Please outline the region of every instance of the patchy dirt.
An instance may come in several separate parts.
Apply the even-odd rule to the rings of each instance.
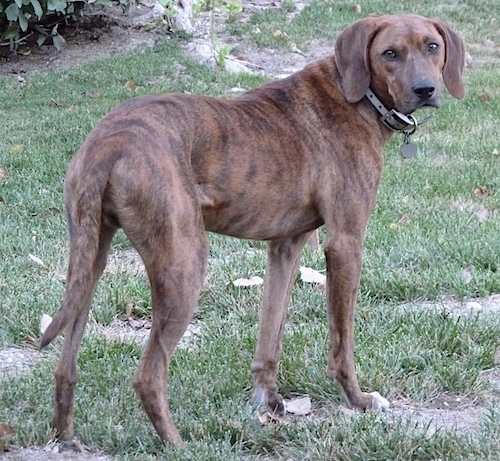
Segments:
[[[112,461],[114,458],[104,454],[89,451],[75,452],[69,450],[61,451],[49,447],[45,448],[32,447],[32,448],[19,449],[17,450],[7,452],[1,455],[2,461],[59,461],[63,460],[68,461]]]
[[[30,370],[30,368],[40,361],[40,352],[33,349],[24,349],[11,347],[0,350],[0,376],[15,376],[20,375]]]
[[[97,7],[87,14],[84,21],[77,27],[73,27],[67,33],[65,46],[58,52],[51,44],[40,47],[21,47],[19,52],[0,56],[0,75],[21,75],[25,73],[44,71],[73,66],[121,52],[127,52],[142,46],[153,46],[159,38],[168,34],[168,28],[164,25],[157,27],[159,23],[155,19],[147,28],[134,26],[134,20],[150,11],[151,0],[144,0],[131,7],[130,14],[124,14],[119,8],[111,9],[101,9]],[[300,51],[290,52],[281,50],[257,48],[252,41],[243,37],[233,38],[225,29],[226,19],[220,14],[214,14],[212,20],[209,12],[202,12],[195,17],[193,38],[185,43],[184,48],[201,62],[216,68],[215,56],[217,48],[227,45],[238,50],[238,54],[229,53],[226,59],[227,70],[234,71],[261,72],[274,77],[283,77],[303,67],[309,62],[332,53],[332,43],[324,43],[317,41],[306,54]],[[259,0],[243,0],[243,9],[238,17],[238,21],[247,21],[254,12],[280,7],[281,1]],[[308,2],[296,2],[296,10],[289,15],[297,14]],[[214,33],[217,37],[217,44],[211,38]]]
[[[140,46],[153,46],[158,38],[168,31],[156,28],[147,31],[143,28],[132,26],[132,20],[146,12],[149,8],[141,4],[133,5],[130,15],[123,13],[119,7],[112,9],[105,9],[96,7],[91,11],[86,12],[83,20],[76,25],[67,26],[64,36],[66,41],[61,51],[57,51],[52,45],[34,46],[21,46],[18,51],[0,55],[0,75],[14,74],[19,75],[26,73],[44,71],[73,66],[106,57],[115,53],[132,51]]]
[[[27,72],[37,72],[72,66],[105,57],[115,53],[131,51],[141,46],[153,46],[158,38],[167,33],[166,28],[151,28],[147,31],[143,28],[132,26],[133,19],[147,12],[149,7],[140,4],[127,16],[117,9],[111,14],[94,12],[83,25],[75,29],[67,38],[64,48],[59,52],[50,46],[31,49],[21,49],[22,54],[0,57],[0,74],[19,76]],[[228,45],[238,50],[238,55],[229,53],[226,63],[232,72],[244,71],[261,72],[276,78],[287,75],[301,68],[307,63],[332,53],[332,43],[317,40],[308,52],[267,49],[258,49],[250,40],[240,37],[236,39],[226,32],[223,21],[214,21],[215,29],[211,31],[209,13],[202,13],[196,18],[193,38],[185,43],[184,48],[201,62],[213,67],[217,65],[214,58],[214,44],[211,39],[211,32],[216,32],[219,46]],[[456,430],[469,434],[479,430],[481,420],[490,404],[498,405],[500,401],[500,356],[494,368],[483,373],[483,377],[490,385],[490,389],[485,395],[484,402],[476,402],[461,396],[446,394],[440,396],[425,406],[416,406],[410,400],[392,402],[391,410],[387,414],[388,418],[407,419],[425,427],[432,433],[438,430]],[[400,308],[435,309],[445,315],[457,316],[470,315],[500,315],[500,295],[494,295],[487,298],[464,301],[445,299],[438,303],[407,303]],[[110,461],[114,458],[101,453],[87,451],[58,453],[58,446],[15,449],[1,455],[5,461],[57,461],[62,459],[72,461]],[[107,327],[93,327],[92,332],[112,340],[145,342],[149,334],[150,326],[148,322],[129,317],[117,320]],[[8,348],[0,350],[0,376],[15,376],[26,372],[43,358],[41,353],[34,349]],[[106,271],[111,277],[124,271],[138,275],[144,271],[142,263],[134,251],[111,255]],[[468,63],[471,67],[490,62],[500,62],[500,49],[489,44],[474,44],[469,47]],[[246,21],[255,11],[279,7],[281,1],[265,0],[243,0],[243,10],[237,20]],[[192,338],[201,333],[200,326],[191,326],[183,340],[184,347],[189,347]],[[308,3],[306,1],[297,3],[295,14]]]

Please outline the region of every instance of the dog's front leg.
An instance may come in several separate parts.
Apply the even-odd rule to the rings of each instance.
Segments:
[[[283,398],[279,395],[276,381],[278,366],[282,351],[282,339],[287,309],[302,250],[311,233],[307,233],[296,237],[268,242],[267,265],[263,298],[260,315],[259,334],[256,349],[251,368],[255,378],[254,384],[253,401],[258,407],[265,407],[271,411],[280,414],[284,413]]]
[[[327,266],[327,303],[330,337],[329,362],[329,377],[336,379],[339,384],[346,399],[351,407],[362,410],[370,409],[383,410],[389,408],[389,402],[377,392],[369,393],[362,392],[357,380],[354,361],[354,312],[356,297],[359,285],[362,262],[362,243],[363,237],[358,233],[351,234],[337,234],[334,239],[329,238],[325,246],[325,251]]]

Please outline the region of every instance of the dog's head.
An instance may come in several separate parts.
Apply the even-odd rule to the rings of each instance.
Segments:
[[[448,90],[455,98],[462,99],[465,95],[465,89],[462,79],[465,49],[461,38],[440,20],[426,18],[416,15],[396,15],[365,18],[354,23],[340,34],[335,45],[335,58],[342,81],[342,89],[347,100],[353,103],[360,101],[369,87],[382,101],[388,107],[403,113],[408,114],[423,106],[439,107],[441,103],[440,79],[441,75]]]

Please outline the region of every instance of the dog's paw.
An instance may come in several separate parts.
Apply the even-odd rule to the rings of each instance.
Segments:
[[[380,393],[376,392],[372,392],[368,394],[373,397],[372,398],[372,409],[378,411],[385,411],[389,409],[390,408],[390,404],[388,400],[381,396]]]
[[[257,408],[261,412],[269,412],[274,415],[283,416],[285,413],[285,403],[283,397],[279,393],[275,392],[270,392],[260,387],[256,387],[251,400],[251,404]]]

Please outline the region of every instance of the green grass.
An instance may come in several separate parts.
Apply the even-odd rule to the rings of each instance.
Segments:
[[[492,10],[491,0],[440,2],[429,0],[422,0],[418,2],[407,0],[392,2],[385,0],[370,0],[360,3],[362,11],[357,13],[354,8],[356,2],[331,0],[312,0],[293,21],[289,21],[287,14],[291,8],[288,2],[281,8],[267,9],[253,16],[249,23],[231,23],[232,30],[236,35],[243,34],[252,36],[258,45],[291,49],[294,45],[303,50],[307,49],[318,40],[334,40],[340,31],[356,20],[369,15],[412,13],[430,17],[438,17],[460,32],[469,43],[483,43],[486,39],[498,43],[500,36],[499,29],[495,25],[499,19],[498,12]]]
[[[326,379],[327,343],[324,294],[297,280],[288,318],[279,386],[286,398],[308,394],[314,403],[312,416],[291,419],[285,424],[260,426],[247,404],[251,391],[250,360],[255,346],[260,288],[237,288],[229,283],[237,278],[264,274],[265,245],[210,235],[211,258],[205,286],[194,321],[202,329],[189,348],[177,349],[172,363],[170,392],[174,417],[188,447],[175,451],[161,443],[135,397],[130,382],[142,351],[139,345],[87,335],[79,359],[80,375],[75,416],[76,434],[84,444],[122,459],[217,460],[431,460],[495,460],[500,452],[499,408],[493,404],[483,418],[479,434],[440,430],[431,436],[428,427],[385,415],[344,413],[337,385]],[[466,70],[467,98],[460,102],[448,97],[434,119],[414,137],[419,145],[419,157],[408,162],[399,157],[400,136],[395,136],[386,150],[386,165],[377,203],[367,234],[356,324],[356,358],[360,385],[367,390],[376,389],[393,401],[407,399],[422,409],[435,397],[447,393],[482,402],[487,386],[480,371],[495,368],[494,355],[500,345],[498,317],[485,315],[453,317],[431,310],[402,309],[403,302],[453,296],[461,300],[500,292],[500,191],[499,146],[496,132],[500,110],[498,63]],[[1,77],[0,107],[4,128],[0,143],[0,165],[9,175],[0,185],[0,346],[26,347],[27,338],[37,338],[40,316],[56,311],[65,289],[57,275],[63,273],[67,262],[67,234],[62,201],[62,186],[67,163],[93,126],[112,107],[131,96],[162,91],[184,91],[222,96],[236,84],[248,89],[264,81],[262,77],[216,73],[198,64],[184,54],[175,40],[164,40],[155,48],[113,57],[65,70],[27,75],[24,86],[11,77]],[[0,422],[6,422],[16,430],[15,446],[44,445],[50,437],[53,370],[60,345],[59,341],[38,356],[37,365],[21,377],[0,376]],[[340,30],[357,17],[350,2],[315,2],[290,22],[281,11],[270,11],[254,17],[249,27],[259,26],[264,36],[279,28],[295,42],[308,47],[314,38],[333,40]],[[149,290],[145,276],[123,271],[104,275],[95,297],[91,323],[107,326],[132,303],[136,317],[150,316]],[[492,12],[487,2],[460,2],[461,7],[421,1],[413,11],[426,14],[430,9],[455,27],[471,44],[498,39],[498,29],[487,24]],[[409,11],[409,2],[370,1],[363,4],[363,14]],[[323,270],[324,258],[305,249],[302,264]],[[122,233],[114,241],[113,251],[119,259],[131,246]],[[476,196],[474,189],[487,186],[493,194]],[[468,283],[461,275],[465,268],[473,275]],[[43,267],[29,258],[30,253],[42,259]],[[136,84],[132,91],[124,86],[129,80]],[[276,40],[260,44],[278,47]],[[249,33],[240,25],[237,33]]]

